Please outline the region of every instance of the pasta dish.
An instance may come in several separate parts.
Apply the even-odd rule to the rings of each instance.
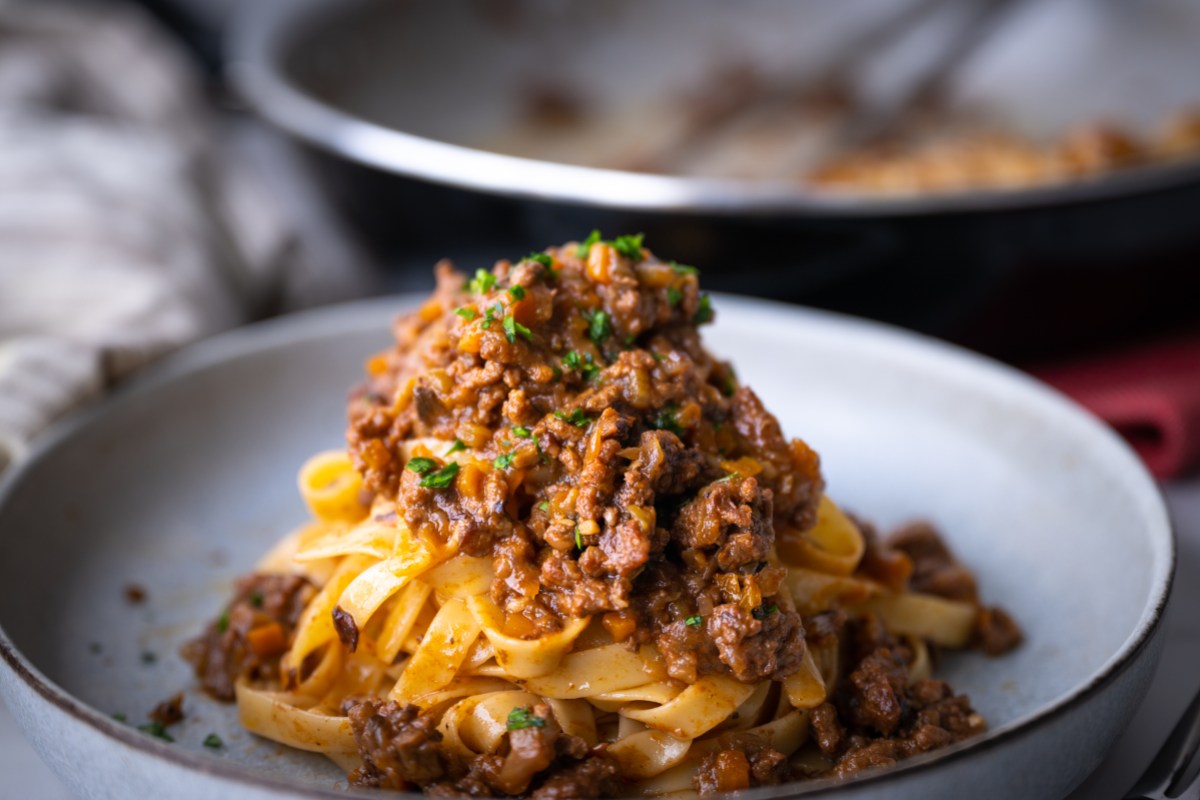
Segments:
[[[205,692],[236,704],[245,729],[285,745],[324,754],[345,769],[353,785],[453,796],[529,796],[540,800],[726,791],[828,775],[847,776],[972,737],[987,725],[967,699],[931,675],[940,649],[974,647],[996,655],[1018,644],[1021,632],[1004,611],[981,605],[974,580],[928,523],[913,523],[885,538],[827,496],[817,454],[800,439],[789,440],[752,390],[703,347],[698,328],[715,314],[693,267],[660,260],[634,235],[605,240],[595,231],[590,237],[465,276],[440,263],[434,296],[394,324],[395,346],[367,360],[365,382],[350,394],[347,449],[317,454],[300,469],[299,486],[314,519],[281,541],[237,587],[223,613],[183,650]]]

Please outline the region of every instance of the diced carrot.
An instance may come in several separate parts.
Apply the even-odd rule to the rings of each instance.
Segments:
[[[287,647],[286,638],[283,628],[279,623],[273,622],[251,629],[247,635],[247,643],[251,651],[258,657],[269,657],[283,652]]]

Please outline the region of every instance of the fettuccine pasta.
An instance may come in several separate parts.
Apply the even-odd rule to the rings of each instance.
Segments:
[[[443,267],[435,297],[397,324],[397,347],[368,361],[366,383],[351,400],[348,448],[316,454],[299,469],[299,490],[313,518],[270,551],[218,619],[185,652],[209,694],[236,702],[246,730],[289,747],[327,754],[359,785],[481,796],[583,797],[725,791],[825,774],[846,775],[979,733],[985,725],[966,700],[932,677],[937,648],[1007,649],[1020,635],[1002,611],[980,607],[974,582],[927,525],[911,525],[886,542],[827,496],[816,455],[802,440],[787,441],[758,398],[702,347],[695,327],[713,315],[693,268],[656,260],[636,237],[594,237],[465,278]]]

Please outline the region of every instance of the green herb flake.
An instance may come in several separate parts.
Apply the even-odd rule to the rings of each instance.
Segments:
[[[518,730],[533,727],[541,728],[545,726],[546,721],[533,713],[529,707],[523,708],[513,708],[510,712],[507,718],[506,728],[510,731]]]
[[[229,621],[229,615],[228,610],[224,610],[217,621],[217,627],[219,632],[223,633],[228,629]]]
[[[549,501],[543,501],[536,506],[543,512],[549,512]]]
[[[673,286],[669,286],[666,293],[669,305],[673,307],[677,306],[681,301],[683,295],[681,290]]]
[[[553,268],[553,260],[550,255],[542,252],[533,252],[526,256],[523,260],[536,262],[549,269]]]
[[[621,255],[634,261],[641,261],[643,257],[642,253],[644,234],[638,234],[617,236],[611,243],[615,250]]]
[[[127,716],[121,712],[116,713],[112,714],[112,719],[119,722],[123,723],[127,721]]]
[[[612,330],[611,322],[609,316],[605,311],[597,309],[591,312],[583,312],[589,323],[588,334],[592,341],[598,343],[611,334]]]
[[[446,451],[446,455],[450,455],[467,449],[465,444],[459,439],[455,439],[450,448]]]
[[[526,295],[526,291],[524,287],[518,284],[512,286],[507,290],[508,294],[513,301],[519,301],[524,299]]]
[[[591,420],[582,409],[576,408],[568,414],[558,411],[554,411],[554,417],[577,427],[586,427]]]
[[[530,329],[516,321],[513,316],[510,314],[505,316],[502,324],[507,339],[509,343],[515,343],[518,336],[528,341],[533,339]]]
[[[474,277],[470,282],[469,287],[471,291],[477,294],[484,294],[488,292],[495,286],[497,279],[491,272],[483,269],[477,269]]]
[[[405,468],[419,475],[424,475],[436,469],[437,464],[433,459],[424,457],[414,457],[407,462]]]
[[[209,733],[203,741],[203,746],[214,749],[218,749],[224,746],[223,740],[215,733]]]
[[[675,272],[680,275],[698,275],[699,271],[696,267],[682,264],[671,260],[670,265]]]
[[[768,607],[761,607],[754,609],[752,613],[755,619],[762,620],[772,614],[779,612],[779,607],[776,605],[772,605]]]
[[[657,415],[653,422],[655,428],[669,431],[678,435],[682,435],[684,430],[678,420],[678,408],[675,406],[667,406]]]
[[[250,599],[251,605],[257,608],[261,608],[264,603],[264,596],[259,590],[252,593]]]
[[[576,257],[582,259],[587,258],[591,248],[591,246],[601,241],[601,235],[600,231],[594,229],[583,242],[578,245],[576,251]]]
[[[496,312],[495,310],[496,306],[486,308],[484,320],[481,325],[481,328],[488,329],[495,318]]]
[[[703,294],[700,298],[698,310],[694,316],[693,320],[695,324],[701,324],[709,322],[714,318],[714,312],[711,303],[711,297],[707,294]]]
[[[500,470],[506,470],[511,467],[515,456],[513,453],[506,453],[494,459],[493,464],[494,468]]]
[[[453,482],[459,470],[459,464],[456,462],[451,462],[439,470],[426,476],[420,481],[419,486],[423,488],[430,488],[443,489],[449,487]]]
[[[574,350],[570,350],[563,358],[563,365],[569,369],[577,369],[582,365],[582,360],[578,352]]]
[[[138,726],[138,730],[170,743],[175,741],[173,737],[167,732],[165,727],[159,721],[153,721],[148,723]]]
[[[461,318],[468,322],[472,321],[478,316],[478,312],[474,308],[468,307],[463,307],[456,309],[454,313]]]
[[[584,549],[584,545],[583,538],[578,525],[576,525],[574,529],[574,536],[575,542],[577,549],[582,550]]]
[[[692,615],[687,617],[685,621],[686,625],[690,627],[697,627],[703,624],[703,616],[696,614],[698,615]]]
[[[530,429],[524,426],[513,426],[511,429],[514,436],[521,438],[532,438],[532,433]]]

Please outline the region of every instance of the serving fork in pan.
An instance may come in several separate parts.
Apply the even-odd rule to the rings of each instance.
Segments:
[[[1150,765],[1127,795],[1125,800],[1171,800],[1200,797],[1200,782],[1200,758],[1196,758],[1200,743],[1200,692],[1197,693]]]

